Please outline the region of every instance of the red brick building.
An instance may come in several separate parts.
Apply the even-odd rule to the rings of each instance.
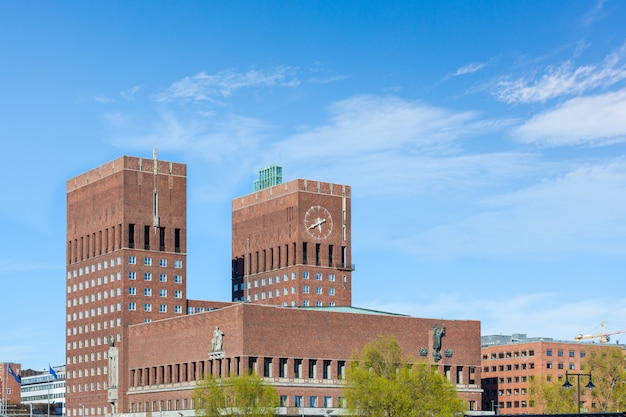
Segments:
[[[350,186],[300,179],[283,184],[276,185],[233,200],[232,205],[233,300],[287,306],[351,306],[351,275],[353,268],[351,261],[351,192]]]
[[[0,415],[5,411],[5,407],[9,404],[21,404],[21,385],[16,381],[14,376],[9,371],[9,365],[12,372],[21,377],[22,372],[20,363],[6,362],[0,362],[0,388],[2,395],[0,395]]]
[[[480,405],[480,369],[477,365],[480,353],[480,322],[466,321],[423,319],[387,313],[344,307],[310,308],[287,308],[249,303],[238,303],[221,309],[189,316],[130,326],[128,330],[128,346],[130,381],[127,395],[130,412],[148,412],[188,410],[192,407],[192,392],[196,381],[208,374],[218,377],[243,374],[251,370],[276,386],[281,397],[281,415],[324,415],[325,411],[341,408],[342,386],[341,379],[353,353],[380,335],[392,335],[398,339],[406,354],[434,365],[454,383],[470,409],[477,410]],[[441,359],[435,362],[433,345],[435,326],[445,329],[445,336],[441,338]],[[219,349],[213,349],[216,330],[223,339]]]
[[[482,366],[483,410],[496,410],[503,414],[538,414],[544,411],[540,404],[534,404],[529,395],[531,379],[536,378],[549,381],[558,380],[565,382],[565,373],[587,373],[582,366],[587,355],[593,350],[612,348],[620,348],[611,345],[582,343],[578,342],[556,341],[550,338],[527,338],[523,333],[511,336],[483,336],[482,341]],[[581,408],[590,412],[599,412],[589,397],[583,396],[580,400],[584,403]],[[587,385],[589,377],[581,377],[581,386]],[[575,380],[569,381],[576,384]]]
[[[67,341],[67,416],[84,417],[138,413],[143,417],[159,411],[165,417],[194,414],[190,396],[196,381],[206,375],[224,376],[253,370],[278,387],[282,403],[281,414],[290,415],[302,408],[309,416],[337,410],[341,404],[340,376],[352,353],[380,334],[396,336],[408,354],[434,365],[455,384],[471,410],[480,410],[480,325],[478,321],[430,320],[351,308],[351,273],[350,186],[298,179],[266,188],[233,200],[233,302],[188,300],[186,290],[186,165],[158,160],[155,153],[152,159],[122,157],[67,181]],[[435,326],[446,331],[442,338],[435,335]]]

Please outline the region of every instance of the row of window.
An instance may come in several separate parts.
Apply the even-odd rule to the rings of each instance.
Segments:
[[[85,274],[94,273],[103,269],[108,269],[109,265],[112,267],[122,264],[122,258],[117,256],[117,260],[114,258],[109,261],[107,260],[100,262],[84,268],[82,267],[72,271],[68,271],[67,276],[68,279],[74,278]],[[143,266],[152,266],[153,262],[151,257],[143,257]],[[128,256],[128,265],[137,265],[137,256]],[[174,260],[174,268],[181,269],[183,266],[183,260]],[[167,259],[161,258],[157,264],[161,267],[167,267],[168,263]],[[100,285],[99,281],[98,285]]]
[[[143,293],[144,296],[152,296],[153,290],[152,288],[144,288]],[[136,287],[128,287],[128,295],[129,295],[133,296],[137,294]],[[181,290],[175,290],[174,293],[174,298],[183,298],[183,291]],[[159,289],[159,297],[163,298],[167,297],[167,289]]]
[[[83,407],[67,409],[66,410],[68,417],[73,417],[100,416],[104,415],[108,413],[108,407]]]
[[[525,357],[527,356],[531,357],[535,355],[535,350],[524,350],[520,351],[494,352],[490,354],[482,354],[482,360],[508,359],[511,358]],[[568,350],[568,357],[572,358],[576,357],[576,350]],[[564,357],[564,349],[557,349],[556,353],[558,357]],[[545,353],[548,357],[553,356],[554,350],[552,349],[546,349]],[[585,351],[579,351],[579,358],[585,358]]]
[[[89,338],[82,340],[73,341],[67,343],[67,350],[78,349],[82,349],[84,345],[84,347],[90,347]],[[106,321],[97,323],[97,329],[101,330],[102,328],[107,329],[111,328],[112,330],[115,326],[115,321],[110,319],[110,322]],[[97,345],[106,344],[108,340],[105,336],[101,339],[99,336],[98,338],[91,338],[91,346],[95,346],[95,344],[97,339]],[[74,335],[76,335],[76,328],[72,328],[72,332],[68,327],[67,335],[69,336],[71,332]],[[119,317],[117,320],[117,327],[121,327],[122,320]],[[85,333],[88,333],[89,330],[89,326],[84,326]],[[82,334],[83,327],[81,325],[79,328],[79,334]],[[121,335],[119,333],[117,337],[118,343],[121,339]],[[95,327],[92,323],[92,333]],[[68,359],[68,363],[72,363]]]
[[[84,289],[89,289],[91,284],[91,288],[95,288],[96,286],[100,286],[104,284],[113,283],[115,282],[115,278],[117,275],[117,281],[121,281],[122,277],[121,272],[118,272],[116,275],[112,274],[109,276],[99,277],[95,279],[90,280],[92,281],[86,280],[83,285],[83,282],[76,284],[68,285],[67,290],[68,295],[73,292],[80,291]]]
[[[489,366],[483,366],[483,373],[494,372],[502,372],[506,369],[507,371],[518,370],[534,369],[535,367],[534,362],[529,363],[513,364],[502,365],[496,366],[495,365]]]
[[[152,273],[148,272],[144,272],[143,277],[144,281],[152,281]],[[136,280],[136,272],[132,271],[128,271],[128,279],[131,280]],[[161,273],[163,274],[159,274],[159,282],[167,282],[167,274]],[[175,275],[174,278],[174,283],[182,283],[182,275]]]
[[[84,318],[94,317],[99,316],[110,313],[114,313],[116,310],[116,304],[111,304],[110,306],[106,306],[89,309],[83,311],[67,314],[67,321],[69,322],[78,320],[82,320]],[[122,311],[122,304],[117,302],[117,311]],[[68,332],[69,334],[69,327]],[[69,301],[68,304],[69,307]]]
[[[149,312],[153,311],[152,303],[143,303],[143,312]],[[128,302],[128,311],[137,311],[137,302]],[[160,313],[164,313],[168,312],[166,304],[159,304],[158,310]],[[174,308],[174,313],[179,314],[183,313],[183,309],[181,305],[175,305]],[[148,318],[145,322],[151,322]]]

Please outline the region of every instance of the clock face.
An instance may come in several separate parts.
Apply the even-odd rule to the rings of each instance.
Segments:
[[[305,227],[309,235],[317,239],[326,239],[332,231],[333,223],[331,214],[327,209],[319,205],[310,207],[307,211],[304,218]]]

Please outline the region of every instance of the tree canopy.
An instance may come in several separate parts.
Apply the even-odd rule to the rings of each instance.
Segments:
[[[452,416],[465,410],[464,401],[458,397],[455,387],[434,368],[426,363],[418,363],[412,359],[403,355],[402,349],[397,340],[391,337],[380,336],[372,342],[366,345],[360,353],[356,354],[347,373],[344,393],[349,411],[353,415],[367,417],[415,417]]]
[[[570,378],[579,378],[573,375],[577,373],[585,374],[580,376],[581,402],[581,408],[591,411],[611,412],[619,410],[620,404],[624,406],[626,399],[626,372],[624,368],[624,356],[620,347],[605,347],[589,352],[583,364],[581,371],[572,372]],[[573,379],[569,382],[575,386],[570,390],[563,387],[564,379],[556,378],[552,380],[548,380],[541,378],[534,378],[530,384],[530,398],[544,413],[574,413],[578,411],[577,396],[577,389],[578,380]],[[586,388],[589,372],[592,377],[592,381],[595,386],[592,390]],[[595,407],[591,407],[591,401]]]
[[[277,389],[271,385],[265,384],[261,378],[253,373],[249,375],[216,379],[209,376],[198,383],[193,395],[196,415],[203,417],[239,416],[244,417],[266,417],[273,416],[279,404],[279,397]]]

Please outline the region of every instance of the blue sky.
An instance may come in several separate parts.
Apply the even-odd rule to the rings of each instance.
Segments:
[[[64,363],[65,180],[122,155],[151,157],[155,142],[161,159],[188,163],[188,294],[192,299],[230,299],[230,201],[250,191],[258,169],[274,162],[285,166],[285,180],[304,178],[350,184],[353,188],[353,305],[426,317],[481,320],[483,335],[520,333],[570,340],[578,333],[598,333],[603,320],[607,331],[626,330],[626,295],[623,282],[626,256],[626,2],[560,1],[420,1],[226,1],[0,2],[0,134],[4,184],[0,208],[1,358],[35,368]]]

